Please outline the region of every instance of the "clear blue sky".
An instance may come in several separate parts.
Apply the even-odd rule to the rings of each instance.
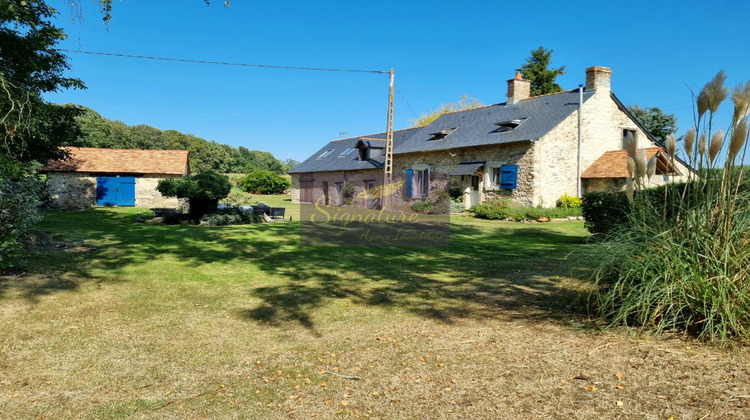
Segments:
[[[489,1],[342,1],[336,2],[235,0],[227,10],[216,0],[209,8],[200,0],[114,0],[112,24],[105,28],[94,1],[82,0],[84,21],[73,20],[65,0],[49,0],[60,12],[57,22],[70,36],[59,47],[67,49],[241,63],[379,70],[396,69],[396,85],[406,101],[396,94],[395,129],[407,128],[414,117],[406,102],[420,115],[467,94],[486,104],[505,102],[506,81],[537,46],[553,49],[553,66],[566,65],[566,73],[557,79],[563,88],[572,89],[585,82],[584,69],[594,64],[613,68],[612,89],[626,105],[657,106],[678,116],[681,134],[692,121],[689,86],[697,91],[720,69],[727,71],[729,87],[750,78],[750,1],[551,1],[523,2]],[[385,131],[388,80],[386,75],[279,70],[180,63],[70,54],[71,74],[84,80],[89,89],[48,95],[51,101],[76,103],[91,107],[106,117],[132,125],[147,124],[162,129],[174,129],[226,144],[268,151],[280,158],[302,160],[343,131],[352,136]]]

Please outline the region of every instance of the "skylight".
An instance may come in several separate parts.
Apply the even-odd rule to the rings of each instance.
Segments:
[[[438,132],[432,133],[429,134],[433,137],[429,140],[438,140],[442,139],[446,137],[456,129],[458,127],[455,127],[451,128],[447,128]]]
[[[317,159],[322,159],[324,158],[333,152],[333,149],[329,149],[325,151],[320,155],[319,155]]]
[[[340,157],[344,157],[352,153],[355,149],[355,147],[351,147],[349,148],[348,148],[343,152],[338,156]]]
[[[515,119],[508,121],[498,122],[494,124],[499,127],[494,132],[498,133],[501,132],[505,132],[513,130],[526,120],[526,118],[518,118],[520,119]]]

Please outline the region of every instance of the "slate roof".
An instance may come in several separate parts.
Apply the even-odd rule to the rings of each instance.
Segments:
[[[627,150],[607,151],[581,174],[581,178],[626,178],[630,177],[627,168]],[[658,154],[657,161],[657,173],[666,173],[670,171],[671,164],[665,152],[659,147],[645,148],[647,157],[649,160],[654,154]]]
[[[371,160],[359,161],[359,151],[355,150],[346,156],[340,155],[349,148],[355,148],[361,140],[366,146],[381,149],[385,148],[386,133],[374,134],[331,141],[288,173],[302,173],[313,172],[378,169],[383,168],[384,164],[383,153],[371,153]],[[395,148],[419,128],[394,131],[394,146]],[[326,157],[319,157],[328,150],[332,150]]]
[[[525,99],[512,104],[500,104],[445,114],[439,117],[432,123],[418,130],[403,143],[394,147],[394,154],[400,154],[444,150],[468,147],[512,143],[524,141],[535,141],[544,136],[578,108],[579,104],[579,91],[575,90]],[[516,128],[504,132],[497,124],[509,122],[514,120],[523,120]],[[442,139],[435,139],[434,133],[439,133],[454,129]],[[583,98],[584,102],[594,95],[594,91],[584,91]]]
[[[103,173],[152,174],[185,175],[188,171],[188,150],[153,150],[88,148],[66,147],[70,154],[70,159],[62,161],[50,161],[41,170],[45,172],[74,172]]]

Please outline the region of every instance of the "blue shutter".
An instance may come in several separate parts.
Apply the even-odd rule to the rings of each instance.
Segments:
[[[501,165],[501,172],[500,187],[503,189],[517,189],[518,165]]]
[[[412,197],[412,182],[413,170],[411,169],[406,169],[406,174],[405,172],[406,179],[405,183],[406,189],[406,196],[408,197]]]

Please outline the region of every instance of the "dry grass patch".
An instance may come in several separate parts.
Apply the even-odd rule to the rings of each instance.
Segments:
[[[449,249],[360,249],[351,251],[297,247],[292,223],[220,228],[133,225],[128,210],[49,214],[44,227],[70,241],[82,241],[93,250],[84,253],[44,250],[35,255],[23,277],[0,279],[0,410],[5,418],[346,418],[547,418],[740,418],[747,415],[748,357],[746,349],[720,350],[680,339],[650,341],[616,333],[597,333],[571,305],[587,285],[576,281],[567,253],[584,245],[585,233],[579,223],[540,227],[457,219]]]

